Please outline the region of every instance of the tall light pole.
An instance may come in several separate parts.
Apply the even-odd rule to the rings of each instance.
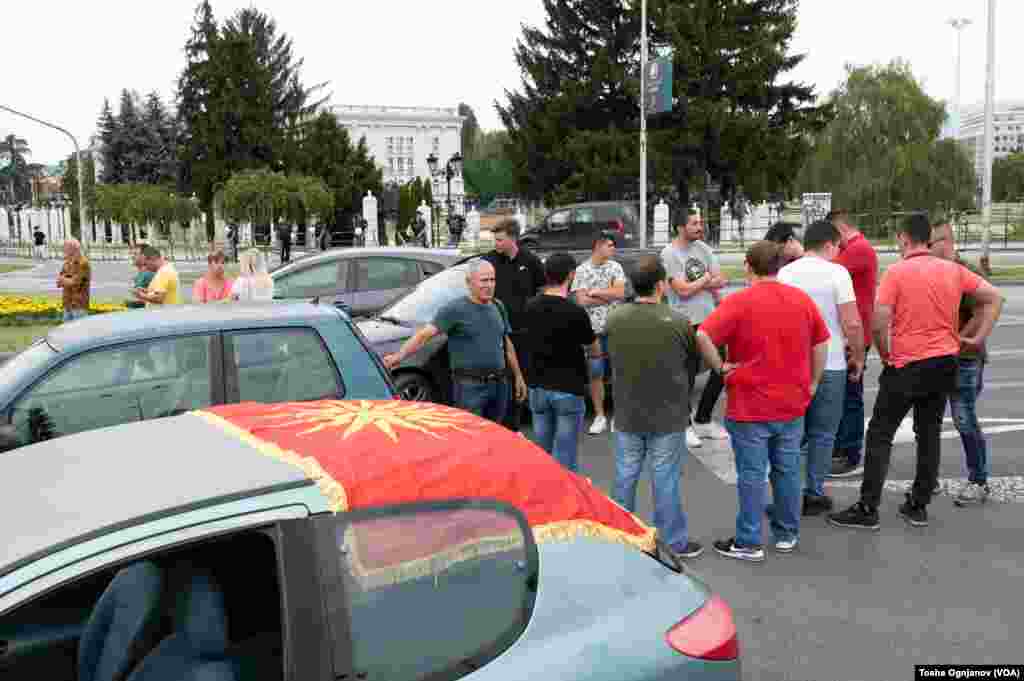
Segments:
[[[54,124],[50,123],[12,109],[0,104],[0,109],[35,122],[39,124],[59,131],[68,136],[74,145],[75,151],[79,200],[80,231],[83,242],[87,242],[86,218],[83,175],[83,160],[77,140],[70,132],[63,128]]]
[[[647,248],[647,132],[646,109],[647,49],[647,23],[646,0],[641,0],[641,44],[640,103],[641,132],[640,137],[640,238],[639,248]]]
[[[984,272],[990,273],[990,260],[992,196],[992,171],[994,151],[994,101],[995,39],[995,14],[996,0],[988,0],[987,54],[985,108],[983,187],[983,225],[981,267]]]
[[[972,24],[972,20],[968,18],[953,18],[948,22],[957,32],[957,52],[955,78],[954,113],[956,118],[955,139],[959,140],[961,129],[961,57],[962,33],[963,29]]]

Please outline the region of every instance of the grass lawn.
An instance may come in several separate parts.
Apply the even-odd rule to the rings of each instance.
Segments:
[[[15,264],[0,264],[0,274],[4,274],[30,268],[28,266]]]

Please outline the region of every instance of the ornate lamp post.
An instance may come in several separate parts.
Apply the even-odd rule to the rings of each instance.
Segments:
[[[443,174],[445,176],[447,185],[446,203],[447,213],[447,222],[449,233],[451,235],[453,216],[452,212],[451,193],[451,182],[452,178],[461,175],[462,169],[463,158],[460,153],[456,152],[447,162],[442,170],[438,168],[439,160],[437,156],[432,152],[427,159],[428,166],[432,177],[437,177]]]

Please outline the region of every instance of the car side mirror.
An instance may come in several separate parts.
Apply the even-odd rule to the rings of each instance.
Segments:
[[[343,301],[339,300],[335,301],[334,305],[348,316],[353,318],[353,311],[350,305]]]

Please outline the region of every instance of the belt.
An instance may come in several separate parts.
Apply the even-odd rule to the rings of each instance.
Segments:
[[[468,381],[485,383],[506,381],[507,377],[505,370],[479,369],[452,369],[452,375],[457,380]]]

